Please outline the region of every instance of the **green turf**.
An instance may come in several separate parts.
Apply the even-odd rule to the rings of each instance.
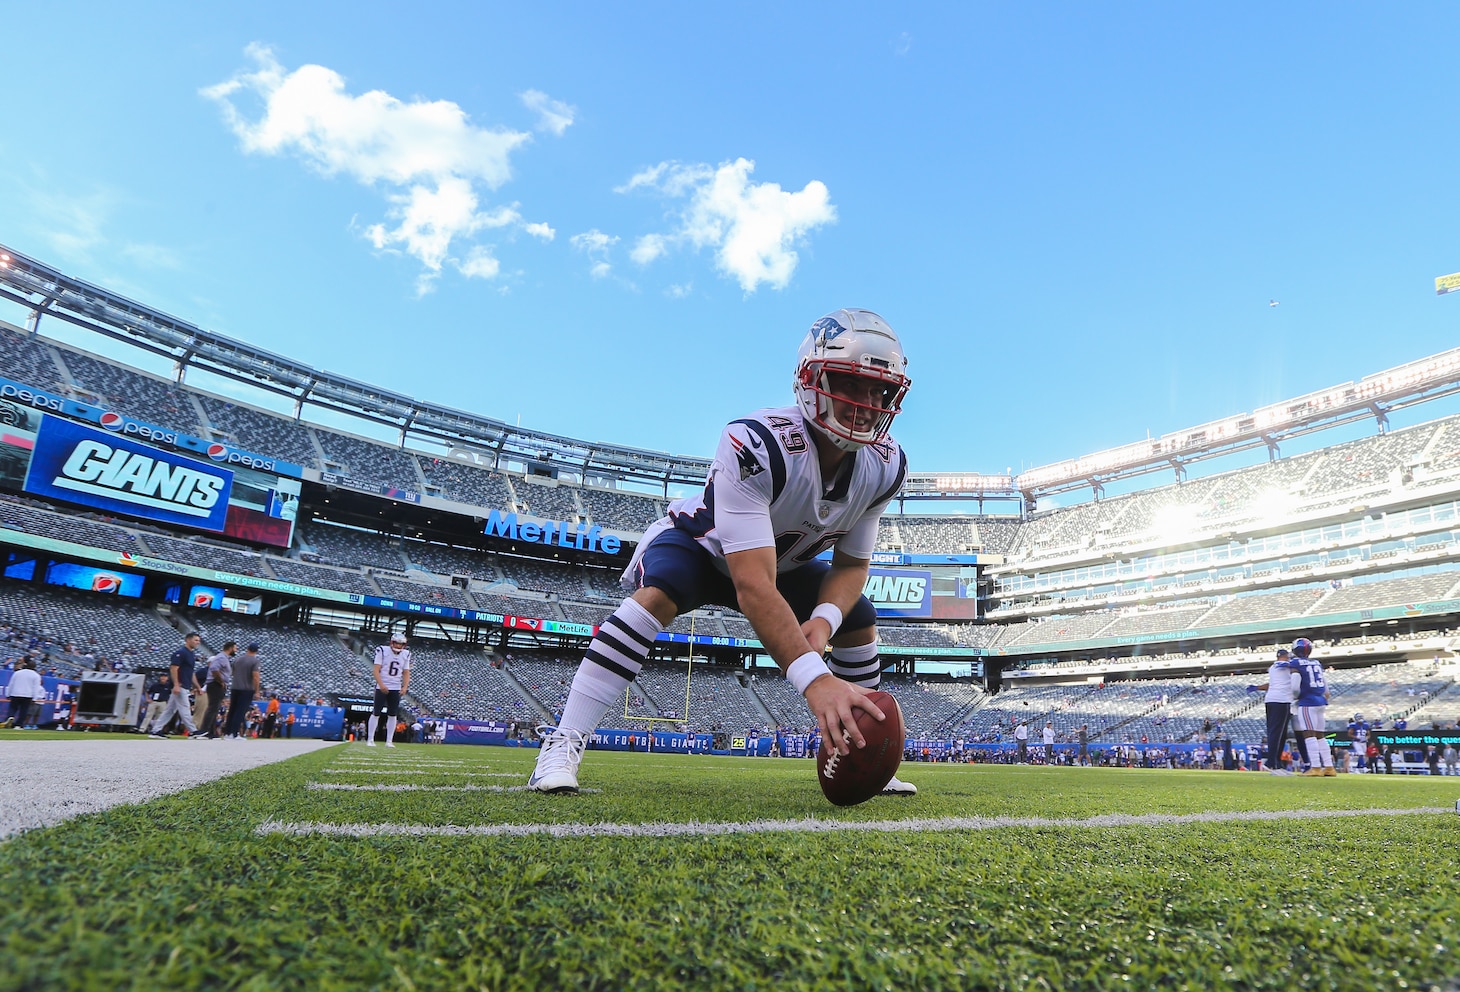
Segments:
[[[0,843],[0,989],[94,988],[401,989],[1132,989],[1447,987],[1460,973],[1451,951],[1457,923],[1455,813],[1359,819],[913,833],[782,834],[668,838],[436,837],[340,838],[258,835],[264,820],[418,824],[711,822],[810,817],[848,821],[945,816],[1087,817],[1107,813],[1452,807],[1460,788],[1444,779],[1356,776],[1311,780],[1231,773],[917,765],[903,769],[923,793],[838,811],[820,799],[811,762],[590,753],[581,783],[604,791],[570,798],[491,792],[409,793],[315,791],[307,782],[511,785],[512,779],[466,778],[447,768],[381,775],[324,773],[368,755],[376,768],[411,759],[466,758],[462,771],[527,773],[534,752],[500,748],[403,747],[369,752],[359,746],[317,752],[147,804],[90,816]]]

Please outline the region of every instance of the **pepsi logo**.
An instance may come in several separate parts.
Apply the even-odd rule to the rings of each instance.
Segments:
[[[221,461],[227,458],[229,450],[225,445],[216,442],[209,445],[206,451],[207,456],[214,460]]]
[[[102,427],[109,430],[119,430],[124,426],[125,418],[121,415],[114,412],[107,411],[102,413],[99,422]]]

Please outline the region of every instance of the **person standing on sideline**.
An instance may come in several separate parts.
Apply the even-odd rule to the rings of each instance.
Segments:
[[[295,710],[292,706],[284,720],[284,737],[287,739],[292,739],[294,726],[296,721],[296,714]]]
[[[1299,736],[1304,738],[1311,766],[1305,774],[1310,777],[1336,776],[1331,750],[1326,738],[1326,717],[1327,691],[1324,670],[1319,660],[1311,657],[1312,643],[1308,638],[1297,638],[1292,647],[1290,666],[1300,674],[1301,680],[1292,714],[1293,725]]]
[[[197,657],[195,653],[202,640],[198,632],[191,632],[185,637],[183,646],[179,647],[170,658],[169,668],[172,685],[172,690],[167,703],[150,730],[150,736],[160,738],[165,736],[162,732],[172,717],[176,716],[183,722],[186,735],[196,732],[196,727],[192,719],[190,693],[201,688],[196,676]]]
[[[147,692],[147,705],[141,721],[136,729],[141,732],[147,732],[165,707],[170,696],[172,687],[170,676],[165,672],[151,682]]]
[[[1042,739],[1044,747],[1044,760],[1046,765],[1054,765],[1054,748],[1056,735],[1051,721],[1047,721],[1042,733]]]
[[[1444,775],[1449,776],[1453,776],[1457,774],[1457,763],[1460,763],[1460,753],[1452,742],[1445,746],[1442,756],[1445,767]]]
[[[265,708],[261,731],[259,736],[264,739],[272,739],[277,731],[277,724],[280,705],[277,692],[272,692]]]
[[[220,652],[210,659],[206,672],[204,687],[208,699],[207,707],[200,726],[202,732],[200,736],[209,739],[220,739],[223,735],[215,730],[215,726],[223,700],[229,691],[232,675],[233,658],[237,650],[236,641],[229,640],[224,643]]]
[[[245,719],[255,697],[262,690],[258,658],[259,644],[249,644],[242,655],[232,658],[232,687],[225,730],[225,737],[236,738],[242,736]]]
[[[1028,727],[1026,722],[1021,720],[1014,732],[1016,742],[1018,751],[1017,760],[1019,764],[1027,764]]]
[[[1078,732],[1078,761],[1081,766],[1089,766],[1088,749],[1088,725],[1082,725]]]
[[[9,699],[9,714],[4,726],[25,729],[27,720],[31,718],[31,708],[35,700],[44,696],[44,687],[40,676],[35,670],[35,662],[29,658],[24,658],[17,663],[7,687]]]
[[[1267,769],[1270,774],[1290,775],[1291,771],[1284,767],[1280,756],[1283,751],[1295,692],[1301,685],[1301,677],[1292,669],[1289,650],[1280,647],[1276,653],[1276,658],[1267,673],[1267,683],[1246,686],[1248,692],[1264,691],[1267,723]]]
[[[379,645],[375,652],[373,670],[377,687],[367,731],[367,746],[375,746],[375,735],[381,715],[386,717],[386,746],[392,748],[401,696],[408,688],[412,659],[405,634],[399,631],[392,633],[389,646]]]
[[[844,755],[866,744],[852,711],[857,709],[880,721],[887,717],[868,697],[882,682],[875,609],[864,593],[882,512],[901,489],[907,473],[907,457],[888,432],[911,382],[903,347],[895,331],[877,313],[843,308],[815,321],[801,342],[792,384],[796,404],[755,411],[723,428],[703,491],[670,503],[667,515],[648,527],[621,579],[630,594],[601,625],[577,670],[559,726],[546,734],[528,788],[545,793],[577,793],[579,765],[591,733],[641,670],[658,637],[678,616],[708,604],[737,609],[746,616],[766,650],[805,701],[825,744]],[[883,793],[913,795],[917,788],[893,778]]]

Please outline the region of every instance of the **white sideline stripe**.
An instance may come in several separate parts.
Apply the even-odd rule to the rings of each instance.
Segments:
[[[430,770],[402,767],[398,769],[366,768],[325,768],[320,770],[324,774],[359,775],[392,775],[396,776],[417,775],[431,775],[469,777],[521,777],[525,772],[506,773],[470,772],[451,770]]]
[[[515,824],[431,825],[388,823],[342,823],[265,821],[255,830],[258,835],[275,834],[360,837],[395,836],[518,836],[547,835],[555,837],[672,837],[783,833],[880,832],[884,833],[972,831],[1014,828],[1098,828],[1142,826],[1179,826],[1184,824],[1344,818],[1422,814],[1454,814],[1453,807],[1421,807],[1398,809],[1251,811],[1136,815],[1108,814],[1082,819],[1064,819],[1033,817],[951,817],[924,819],[861,821],[807,819],[710,823],[700,822],[675,823]]]
[[[455,764],[441,764],[415,763],[415,761],[336,761],[333,767],[340,768],[461,768],[467,761],[459,761]],[[474,768],[492,768],[487,764],[475,764]]]
[[[484,785],[456,785],[428,786],[407,784],[385,785],[364,785],[337,783],[311,783],[307,787],[312,790],[376,792],[438,791],[472,791],[500,793],[528,791],[528,785],[508,786]],[[590,788],[581,788],[580,793],[600,793],[602,789]]]

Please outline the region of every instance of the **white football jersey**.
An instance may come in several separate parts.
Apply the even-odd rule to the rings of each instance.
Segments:
[[[777,549],[777,572],[794,571],[831,547],[860,560],[872,559],[880,516],[903,484],[907,471],[906,455],[891,437],[863,447],[845,459],[835,479],[822,480],[817,450],[798,406],[761,410],[729,424],[723,432],[704,488],[699,494],[669,503],[667,516],[650,526],[624,574],[625,585],[633,586],[639,557],[655,536],[674,526],[691,536],[710,553],[723,572],[725,554],[765,547]]]
[[[409,649],[396,650],[386,645],[382,645],[376,648],[374,663],[380,669],[380,680],[388,690],[401,690],[405,672],[411,668],[412,657]]]

